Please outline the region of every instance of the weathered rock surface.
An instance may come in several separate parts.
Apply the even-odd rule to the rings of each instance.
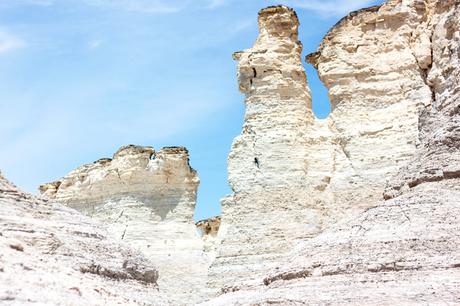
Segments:
[[[287,256],[291,263],[287,263],[256,282],[237,285],[231,288],[232,293],[223,294],[205,305],[400,305],[457,305],[460,300],[460,241],[458,235],[460,228],[460,179],[442,182],[422,184],[408,193],[370,209],[355,219],[344,222],[326,231],[319,236],[297,246],[294,253]]]
[[[338,210],[351,209],[341,201],[363,208],[362,200],[367,199],[369,207],[355,216],[351,215],[310,240],[305,229],[309,222],[308,218],[296,223],[298,232],[305,232],[305,241],[300,241],[278,266],[259,278],[241,276],[242,283],[235,285],[230,278],[225,293],[207,305],[300,305],[304,304],[365,305],[401,305],[440,304],[455,305],[460,303],[460,241],[458,235],[460,226],[460,1],[400,1],[394,0],[381,6],[353,13],[344,19],[327,35],[318,52],[308,57],[318,68],[322,79],[330,89],[331,98],[335,108],[329,121],[334,127],[332,135],[350,135],[344,149],[353,168],[334,174],[324,192],[333,192],[332,203]],[[224,209],[223,227],[227,219],[233,221],[240,212],[242,203],[237,192],[231,212],[235,216],[226,218]],[[263,221],[253,222],[252,231],[267,231],[268,240],[277,237]],[[287,204],[269,204],[283,222],[289,217],[288,208],[284,214],[275,210]],[[346,178],[350,172],[360,176],[353,191]],[[336,213],[325,205],[322,214]],[[221,263],[220,269],[234,272]],[[333,189],[330,184],[344,180]],[[360,185],[368,180],[372,186]],[[382,183],[383,179],[388,180],[386,187]],[[280,226],[279,237],[284,229]],[[319,195],[312,193],[313,199]]]
[[[161,272],[158,282],[160,288],[171,300],[174,305],[191,304],[198,300],[206,283],[206,277],[210,259],[205,251],[204,241],[199,236],[193,220],[197,189],[199,182],[197,174],[189,165],[189,156],[186,148],[168,147],[156,152],[152,147],[126,146],[114,154],[113,159],[102,159],[92,164],[79,167],[57,182],[43,185],[40,189],[45,197],[55,199],[104,222],[112,233],[135,248],[142,251],[148,258],[154,259]]]
[[[216,216],[218,217],[209,218],[209,219],[202,220],[196,223],[196,227],[197,227],[199,231],[201,236],[207,236],[216,237],[218,234],[221,223],[221,217]]]
[[[428,10],[413,2],[403,5],[396,1],[380,8],[376,7],[351,14],[332,29],[322,43],[317,53],[311,55],[307,58],[317,67],[321,78],[329,89],[334,112],[325,120],[317,120],[311,112],[311,97],[300,57],[301,47],[297,34],[299,23],[296,15],[291,9],[282,6],[266,8],[259,13],[260,34],[253,48],[235,54],[234,58],[238,60],[238,78],[241,90],[246,96],[246,113],[242,134],[235,139],[229,158],[229,178],[234,194],[223,200],[223,227],[227,232],[223,237],[217,258],[211,269],[210,285],[217,289],[245,278],[253,279],[282,259],[297,242],[316,235],[339,220],[353,216],[377,203],[381,198],[387,180],[412,158],[419,142],[419,112],[432,102],[432,92],[427,80],[427,69],[431,64],[431,49]]]
[[[233,194],[223,199],[223,215],[193,224],[193,214],[199,181],[196,172],[190,167],[186,148],[169,147],[157,152],[150,147],[127,146],[120,149],[112,159],[104,159],[78,168],[60,180],[40,187],[43,199],[39,200],[20,192],[0,177],[0,280],[9,286],[0,287],[0,298],[11,304],[37,303],[62,304],[161,304],[166,302],[157,292],[158,272],[138,253],[109,241],[100,227],[72,210],[53,203],[60,202],[104,222],[115,236],[141,251],[160,268],[159,287],[175,305],[190,305],[216,295],[207,305],[300,305],[304,304],[379,305],[460,304],[460,296],[460,35],[460,0],[389,0],[383,5],[351,13],[330,30],[317,51],[306,58],[318,69],[321,79],[329,89],[333,111],[327,120],[316,120],[311,110],[311,96],[301,58],[302,45],[298,40],[299,21],[294,11],[284,6],[268,7],[259,13],[260,35],[251,49],[236,53],[239,88],[246,96],[246,113],[242,133],[234,141],[228,161],[229,179]],[[44,288],[51,288],[51,295],[37,294]]]
[[[159,294],[157,285],[158,269],[140,253],[110,238],[103,226],[73,210],[57,203],[44,201],[22,192],[0,175],[0,304],[7,305],[168,305],[167,300]]]
[[[234,141],[228,162],[229,182],[235,194],[222,201],[222,209],[221,244],[217,247],[218,255],[210,270],[209,288],[215,291],[236,281],[260,277],[260,273],[281,259],[283,255],[300,235],[311,235],[318,232],[321,224],[320,213],[309,199],[307,161],[309,152],[307,134],[314,119],[311,109],[311,98],[301,60],[302,46],[298,40],[298,20],[294,11],[285,7],[270,7],[259,12],[259,22],[260,34],[253,48],[234,54],[234,58],[239,61],[238,70],[238,79],[241,91],[246,94],[246,114],[242,133]],[[307,220],[302,230],[297,226]]]

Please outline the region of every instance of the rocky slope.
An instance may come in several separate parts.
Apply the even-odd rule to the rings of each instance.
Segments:
[[[106,230],[99,224],[75,211],[60,204],[41,200],[20,191],[0,175],[0,304],[7,305],[169,305],[164,296],[159,294],[157,285],[158,269],[141,254],[108,237]]]
[[[79,167],[60,180],[40,187],[44,197],[59,201],[105,223],[109,231],[136,249],[140,250],[149,258],[154,259],[161,272],[158,282],[161,289],[171,300],[174,305],[191,304],[198,300],[206,281],[207,270],[211,254],[206,253],[203,239],[199,237],[193,219],[194,210],[196,202],[196,193],[199,182],[197,174],[190,166],[188,152],[185,148],[175,147],[167,147],[157,152],[151,147],[128,146],[120,148],[114,155],[112,159],[101,159],[92,164]]]
[[[335,107],[329,122],[334,124],[331,132],[351,135],[344,148],[353,169],[342,172],[339,178],[332,176],[331,181],[343,179],[350,172],[362,177],[355,184],[356,191],[347,191],[347,182],[331,190],[337,210],[348,209],[343,200],[362,208],[361,200],[367,199],[369,207],[355,216],[351,215],[312,239],[308,239],[308,231],[304,230],[306,240],[300,241],[278,266],[260,278],[242,277],[240,285],[234,285],[229,278],[227,292],[207,305],[253,305],[350,304],[381,305],[458,304],[460,300],[459,214],[460,210],[460,14],[459,1],[398,1],[394,0],[381,6],[352,13],[335,26],[326,37],[317,53],[307,58],[318,67],[321,78],[329,88],[332,101]],[[270,228],[259,223],[252,230],[266,231],[272,240]],[[309,224],[308,218],[296,224],[299,232]],[[239,214],[238,199],[231,213]],[[335,213],[326,206],[323,214]],[[359,184],[368,180],[373,183],[369,186]],[[285,223],[287,213],[280,214]],[[385,188],[382,179],[389,180]],[[338,198],[336,194],[343,194],[344,198]]]

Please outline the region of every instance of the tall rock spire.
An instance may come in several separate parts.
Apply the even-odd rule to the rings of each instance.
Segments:
[[[298,39],[298,32],[299,22],[295,12],[291,9],[284,6],[276,6],[261,10],[259,14],[259,29],[260,33],[255,44],[252,48],[234,54],[234,59],[238,60],[238,79],[240,91],[246,95],[245,103],[246,107],[245,121],[241,135],[235,139],[229,158],[229,180],[234,192],[250,192],[256,189],[265,188],[292,187],[300,185],[306,173],[304,161],[306,156],[305,133],[309,124],[314,119],[311,110],[311,96],[307,85],[305,71],[301,61],[302,46]]]

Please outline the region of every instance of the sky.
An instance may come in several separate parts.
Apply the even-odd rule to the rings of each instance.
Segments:
[[[190,163],[198,172],[201,182],[199,189],[195,221],[220,214],[220,199],[231,192],[227,182],[227,158],[233,138],[240,133],[244,114],[244,96],[238,92],[236,77],[236,65],[231,56],[233,52],[252,47],[257,35],[257,12],[268,5],[285,4],[296,9],[301,24],[299,37],[304,46],[304,55],[315,51],[329,28],[350,11],[381,3],[377,0],[178,0],[0,0],[0,169],[7,178],[24,190],[35,193],[40,184],[58,179],[77,167],[104,157],[111,157],[119,147],[129,144],[152,146],[158,150],[165,146],[186,146],[190,152]],[[308,79],[313,95],[313,109],[318,118],[326,118],[330,110],[327,91],[319,80],[315,69],[305,63]]]

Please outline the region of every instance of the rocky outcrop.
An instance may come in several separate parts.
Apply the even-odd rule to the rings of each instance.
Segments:
[[[306,186],[308,174],[306,161],[309,153],[307,134],[314,119],[311,109],[311,98],[301,60],[302,45],[298,40],[298,20],[294,11],[285,7],[270,7],[259,12],[259,22],[260,34],[253,48],[234,54],[234,59],[238,60],[238,80],[240,89],[246,96],[246,115],[242,133],[234,140],[228,162],[229,182],[235,194],[222,200],[222,220],[220,244],[217,248],[217,256],[210,270],[208,287],[214,293],[234,282],[259,277],[261,272],[280,260],[286,251],[298,237],[300,220],[310,220],[304,228],[310,235],[317,232],[321,222],[318,217],[318,212],[309,200],[309,195]]]
[[[108,237],[106,230],[99,224],[75,211],[60,204],[41,200],[22,192],[0,175],[0,304],[5,305],[113,305],[117,304],[130,305],[168,305],[166,298],[159,294],[157,285],[158,269],[140,253]]]
[[[0,287],[0,299],[11,304],[43,303],[56,304],[164,304],[165,300],[158,292],[156,282],[174,305],[189,305],[217,295],[206,305],[284,305],[321,304],[352,305],[439,304],[458,304],[460,283],[459,231],[460,223],[460,0],[389,0],[385,4],[351,13],[331,29],[316,52],[306,57],[317,69],[321,79],[328,88],[333,110],[326,120],[317,120],[311,110],[311,96],[301,58],[302,45],[298,40],[299,21],[295,11],[285,6],[268,7],[259,12],[259,36],[252,48],[233,54],[238,63],[238,84],[245,97],[246,112],[242,132],[234,141],[228,161],[229,180],[233,193],[222,200],[223,215],[193,224],[193,214],[199,181],[196,172],[190,167],[187,149],[170,146],[157,152],[151,147],[128,146],[120,149],[111,159],[105,158],[78,168],[60,180],[40,187],[42,200],[23,194],[0,176],[0,282],[12,285]],[[139,253],[109,240],[98,224],[54,202],[61,202],[105,223],[112,234],[143,253],[159,267],[160,273]],[[42,288],[51,289],[52,294],[38,294]]]
[[[105,223],[110,231],[119,238],[142,252],[149,258],[154,258],[161,272],[158,282],[160,288],[171,300],[174,305],[189,304],[198,300],[204,287],[210,259],[204,249],[203,239],[199,237],[193,219],[197,189],[199,181],[196,171],[189,166],[189,154],[185,148],[177,147],[167,147],[157,152],[151,147],[131,146],[121,147],[114,155],[112,159],[102,159],[90,164],[79,167],[57,182],[40,186],[43,196],[59,201]]]
[[[217,216],[217,217],[210,218],[208,219],[202,220],[196,223],[196,227],[197,227],[200,233],[200,236],[205,236],[210,235],[208,236],[216,237],[219,231],[219,230],[221,223],[221,217]]]
[[[458,304],[460,281],[460,258],[457,254],[460,247],[457,233],[460,229],[460,111],[460,62],[460,3],[456,1],[403,1],[393,0],[381,6],[352,13],[337,24],[325,38],[318,52],[308,57],[318,68],[320,76],[329,88],[334,109],[329,122],[333,124],[332,135],[350,135],[344,149],[352,168],[332,176],[323,193],[333,192],[332,203],[338,211],[351,208],[341,201],[363,208],[361,201],[367,199],[369,207],[334,224],[324,222],[323,227],[329,227],[314,238],[308,239],[308,231],[303,230],[306,238],[299,242],[278,266],[258,279],[242,278],[248,281],[235,285],[229,281],[225,293],[207,305],[299,305],[303,304],[366,305],[381,305]],[[347,191],[347,173],[358,175],[355,185],[358,191]],[[306,218],[297,224],[300,233],[310,220]],[[252,230],[271,230],[260,224]],[[323,214],[335,213],[324,205]],[[238,199],[231,213],[238,213]],[[331,189],[334,180],[343,183]],[[278,213],[286,220],[287,213]],[[360,185],[368,180],[372,185]],[[353,201],[349,196],[355,194]]]
[[[235,54],[234,58],[238,61],[238,78],[240,90],[246,95],[246,114],[242,133],[234,141],[228,161],[229,178],[234,194],[223,200],[223,227],[227,232],[223,237],[217,258],[211,269],[210,285],[219,288],[231,285],[232,281],[250,280],[261,276],[264,271],[280,261],[297,242],[316,235],[329,226],[373,206],[381,199],[387,179],[397,173],[400,167],[408,163],[415,153],[419,140],[419,112],[432,102],[433,97],[426,70],[432,66],[428,8],[422,7],[419,2],[401,5],[394,1],[381,8],[376,7],[351,14],[338,23],[327,35],[316,53],[308,56],[308,60],[317,67],[321,78],[329,90],[334,112],[325,120],[317,120],[311,112],[311,97],[301,59],[301,44],[298,40],[298,19],[294,11],[284,6],[270,7],[259,12],[260,35],[252,48]],[[220,277],[224,272],[229,276],[225,280]]]

